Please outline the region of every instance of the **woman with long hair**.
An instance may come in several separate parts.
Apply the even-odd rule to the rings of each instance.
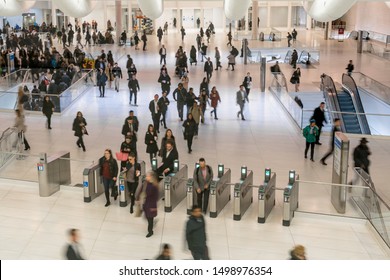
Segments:
[[[189,113],[186,120],[184,121],[182,126],[184,127],[184,136],[187,141],[188,150],[188,154],[192,152],[192,141],[196,131],[197,127],[197,125],[191,113]]]
[[[55,106],[54,105],[49,96],[45,96],[44,99],[42,107],[42,113],[46,116],[47,120],[47,127],[48,129],[52,129],[51,126],[51,118],[54,111]]]
[[[111,149],[105,149],[104,154],[104,156],[99,159],[100,172],[100,176],[102,177],[104,188],[106,200],[105,208],[106,207],[110,205],[110,197],[109,190],[111,187],[112,191],[112,197],[113,195],[115,200],[116,200],[118,195],[118,191],[113,188],[116,188],[115,183],[117,179],[118,170],[118,166],[117,162],[113,157]]]
[[[176,149],[175,138],[171,129],[167,129],[165,135],[161,140],[161,147],[158,154],[161,158],[162,157],[163,153],[166,148],[166,145],[167,141],[172,141],[174,145],[174,149]]]
[[[149,124],[148,129],[145,135],[145,143],[147,147],[146,150],[146,154],[147,152],[150,156],[150,161],[152,164],[152,159],[157,156],[156,155],[158,151],[157,141],[158,137],[153,125],[151,124]]]
[[[157,203],[159,196],[159,184],[157,176],[154,171],[149,171],[146,175],[145,183],[147,183],[143,186],[143,190],[139,193],[144,193],[145,197],[145,200],[143,204],[143,209],[146,218],[148,222],[148,234],[145,236],[148,238],[152,236],[154,232],[153,231],[154,219],[157,215]]]

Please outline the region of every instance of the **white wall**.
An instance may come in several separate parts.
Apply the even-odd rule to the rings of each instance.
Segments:
[[[271,27],[287,27],[288,25],[288,7],[271,7],[271,17],[270,21]]]
[[[213,8],[213,23],[215,28],[223,28],[223,17],[225,17],[225,16],[223,8]]]
[[[23,25],[23,18],[21,14],[20,16],[6,17],[11,27],[15,27],[17,23],[21,28]],[[26,12],[27,13],[35,13],[36,22],[40,25],[44,20],[43,17],[43,11],[44,10],[40,9],[33,8]],[[5,17],[0,17],[0,25],[2,28],[3,18]]]
[[[194,19],[194,10],[192,9],[183,9],[182,12],[182,24],[185,29],[190,28],[195,28],[196,24],[196,19]]]

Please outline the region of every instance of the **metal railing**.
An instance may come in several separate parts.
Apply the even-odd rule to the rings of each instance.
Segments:
[[[381,237],[388,247],[390,247],[390,240],[389,236],[390,228],[390,206],[376,193],[375,186],[371,179],[370,175],[366,173],[363,169],[359,168],[354,168],[354,172],[357,177],[357,183],[366,187],[363,191],[356,191],[350,192],[353,200]]]
[[[17,154],[14,153],[20,153],[22,149],[22,139],[19,137],[17,129],[14,127],[10,127],[3,131],[3,132],[0,138],[0,168],[1,168],[11,159]]]

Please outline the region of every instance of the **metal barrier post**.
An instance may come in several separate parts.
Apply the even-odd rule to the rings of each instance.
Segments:
[[[290,170],[292,171],[289,171],[289,181],[287,186],[284,190],[284,192],[283,197],[284,195],[283,204],[283,223],[282,221],[283,226],[290,226],[292,218],[294,217],[294,213],[295,211],[298,207],[299,183],[297,180],[299,180],[299,175],[296,174],[294,170]]]
[[[121,172],[119,178],[118,182],[119,186],[119,206],[121,207],[125,207],[128,205],[127,200],[127,194],[125,184],[124,172]]]
[[[188,215],[191,213],[193,205],[195,204],[196,196],[196,192],[194,188],[194,180],[193,178],[189,178],[186,185],[187,191],[186,203],[187,205],[187,213]]]
[[[253,201],[252,185],[253,185],[253,171],[248,171],[246,166],[241,166],[241,179],[239,183],[236,183],[234,188],[233,217],[234,220],[241,220],[242,215],[243,215]]]
[[[265,177],[263,185],[260,186],[258,192],[258,223],[265,223],[266,219],[272,210],[275,204],[275,197],[276,177],[276,173],[271,173],[271,169],[267,168],[266,170],[265,168]]]
[[[83,184],[84,202],[90,203],[88,202],[90,202],[99,196],[104,192],[104,188],[102,180],[100,174],[100,168],[99,164],[93,164],[89,167],[84,169],[83,174]]]
[[[165,196],[164,203],[164,208],[165,212],[171,212],[181,201],[185,199],[187,192],[186,186],[188,178],[188,165],[183,165],[176,173],[172,173],[165,177],[164,182],[164,192]],[[178,168],[175,167],[174,170]],[[178,165],[178,161],[176,161]]]
[[[212,181],[210,185],[210,218],[216,218],[230,200],[231,198],[230,192],[231,178],[231,170],[226,168],[226,172],[218,179]],[[220,164],[218,167],[218,173],[224,171],[223,165]]]

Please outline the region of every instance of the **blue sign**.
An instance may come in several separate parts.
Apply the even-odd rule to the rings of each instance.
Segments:
[[[84,187],[88,187],[89,185],[88,181],[84,181],[83,184]]]
[[[124,185],[120,185],[119,188],[120,186],[120,190],[121,192],[125,190]]]
[[[37,164],[38,171],[43,171],[44,169],[44,168],[43,164]]]

